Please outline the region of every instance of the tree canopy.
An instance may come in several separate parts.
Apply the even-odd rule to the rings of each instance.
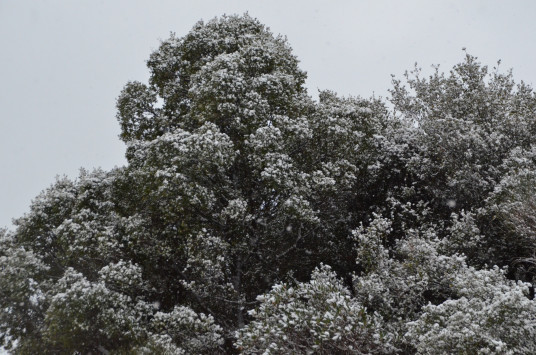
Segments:
[[[304,87],[306,76],[287,41],[248,15],[233,15],[197,23],[185,37],[170,36],[148,59],[149,82],[128,82],[117,100],[117,117],[127,149],[127,165],[110,171],[82,171],[77,179],[60,178],[33,201],[28,213],[16,220],[16,230],[0,230],[0,343],[15,353],[160,353],[164,354],[261,353],[488,353],[505,354],[536,353],[536,302],[534,296],[536,252],[536,96],[529,85],[515,82],[511,73],[484,66],[470,53],[446,75],[438,69],[427,77],[417,68],[394,80],[390,99],[342,97],[331,91],[322,91],[314,101]]]

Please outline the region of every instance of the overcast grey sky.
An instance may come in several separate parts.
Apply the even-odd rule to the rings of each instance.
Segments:
[[[78,176],[79,167],[108,169],[125,164],[123,143],[118,140],[119,126],[115,118],[115,100],[123,86],[129,80],[147,81],[145,62],[149,55],[171,31],[182,37],[200,19],[208,20],[218,15],[248,12],[271,28],[273,32],[286,35],[308,76],[308,87],[313,97],[318,89],[329,89],[344,95],[385,96],[393,74],[400,76],[417,61],[424,69],[438,63],[445,70],[463,59],[462,46],[490,67],[500,58],[504,69],[513,68],[516,79],[536,85],[536,1],[335,1],[278,1],[222,1],[174,1],[96,0],[48,1],[0,0],[0,226],[11,226],[11,219],[27,213],[32,198],[54,181],[56,175]]]

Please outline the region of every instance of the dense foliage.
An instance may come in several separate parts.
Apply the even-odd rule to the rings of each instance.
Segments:
[[[304,89],[305,75],[285,38],[277,37],[256,20],[244,14],[200,22],[184,37],[170,36],[146,62],[151,74],[149,83],[129,82],[116,100],[128,165],[108,171],[82,171],[77,180],[60,179],[34,200],[29,213],[17,220],[15,231],[0,230],[0,340],[15,353],[300,353],[461,353],[536,354],[536,304],[533,286],[536,260],[536,96],[528,85],[514,83],[511,73],[485,67],[469,54],[446,75],[438,70],[426,77],[417,69],[394,81],[389,104],[379,99],[345,98],[324,90],[315,102]]]

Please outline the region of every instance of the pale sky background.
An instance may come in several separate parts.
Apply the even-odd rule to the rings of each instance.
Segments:
[[[199,19],[209,20],[218,15],[248,12],[277,33],[285,34],[308,75],[307,87],[314,97],[318,89],[330,89],[342,95],[386,96],[393,74],[400,76],[417,61],[424,69],[439,63],[445,72],[463,59],[462,46],[491,67],[501,58],[503,70],[513,67],[515,79],[536,85],[536,1],[377,1],[289,1],[223,1],[174,1],[96,0],[48,1],[0,0],[0,226],[11,227],[11,218],[20,216],[28,211],[31,200],[52,183],[57,175],[77,176],[80,167],[108,169],[125,164],[123,143],[117,138],[120,130],[115,117],[115,99],[128,80],[146,81],[149,75],[144,62],[171,31],[183,37]]]

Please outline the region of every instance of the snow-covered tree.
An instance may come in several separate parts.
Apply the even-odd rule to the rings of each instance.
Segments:
[[[259,307],[249,312],[254,320],[238,332],[236,345],[241,352],[248,354],[308,353],[331,354],[335,353],[362,354],[382,354],[393,353],[397,351],[390,343],[391,335],[383,331],[381,317],[376,314],[371,314],[350,294],[328,265],[322,265],[313,271],[310,282],[291,285],[286,283],[274,285],[268,293],[258,296]]]
[[[532,353],[536,348],[535,336],[536,304],[529,296],[529,284],[507,280],[505,272],[497,267],[480,270],[468,265],[466,256],[449,253],[444,240],[439,240],[437,231],[429,227],[422,230],[409,229],[407,235],[391,248],[384,247],[382,240],[388,239],[392,232],[391,223],[388,219],[377,217],[366,230],[358,229],[355,233],[360,245],[358,249],[358,262],[364,266],[365,272],[355,278],[354,285],[356,299],[370,310],[378,313],[384,320],[387,331],[393,334],[394,345],[406,351],[426,354],[449,353]]]
[[[451,278],[452,287],[456,290],[457,296],[438,305],[430,304],[426,305],[416,321],[408,323],[408,330],[406,337],[416,348],[419,353],[426,354],[449,353],[506,354],[530,354],[536,352],[536,303],[527,297],[528,291],[527,285],[506,280],[503,272],[497,268],[477,271],[471,268],[465,268]]]
[[[470,54],[446,76],[438,70],[427,79],[417,70],[407,75],[407,85],[394,79],[391,112],[381,98],[340,97],[332,91],[321,91],[315,102],[303,87],[306,77],[284,36],[274,36],[269,29],[248,15],[232,15],[198,23],[183,37],[172,35],[148,58],[149,82],[129,82],[117,98],[117,116],[127,148],[127,166],[110,170],[82,171],[77,179],[60,178],[32,202],[29,212],[17,220],[15,231],[0,231],[0,340],[14,353],[208,353],[259,352],[442,353],[452,347],[461,353],[496,352],[531,353],[534,348],[534,270],[536,250],[535,208],[536,156],[533,139],[536,132],[536,95],[523,83],[516,85],[510,72],[490,71]]]
[[[501,178],[505,172],[502,168],[502,163],[512,149],[518,147],[529,149],[536,131],[536,126],[533,119],[536,112],[536,98],[531,88],[523,83],[516,85],[511,72],[501,73],[498,64],[491,72],[488,67],[481,65],[476,57],[466,54],[465,60],[455,66],[447,76],[436,67],[434,73],[427,78],[423,77],[419,68],[406,74],[407,86],[400,80],[394,80],[391,100],[399,116],[414,123],[418,127],[417,150],[410,163],[417,176],[423,180],[424,189],[433,203],[444,208],[446,212],[479,207]]]

